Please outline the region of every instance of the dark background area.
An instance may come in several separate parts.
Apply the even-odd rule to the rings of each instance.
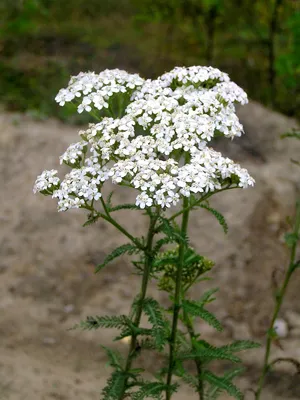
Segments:
[[[106,68],[123,68],[151,78],[177,65],[213,65],[229,73],[232,78],[248,92],[249,96],[290,116],[300,117],[299,75],[300,41],[300,17],[299,2],[291,0],[104,0],[0,0],[0,101],[7,109],[25,111],[38,118],[43,118],[54,115],[70,121],[70,112],[57,106],[53,99],[58,90],[66,85],[70,75],[89,70],[101,71]]]

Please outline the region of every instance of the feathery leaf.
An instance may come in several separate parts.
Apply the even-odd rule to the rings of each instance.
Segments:
[[[165,235],[173,241],[177,243],[183,243],[187,246],[189,241],[188,236],[182,234],[180,230],[173,221],[172,224],[168,219],[160,216],[158,220],[162,223],[161,224],[158,231],[161,232],[165,233]]]
[[[130,255],[138,252],[139,251],[137,247],[131,244],[125,244],[123,245],[122,245],[113,250],[110,254],[106,256],[102,264],[98,265],[95,270],[95,272],[98,272],[109,263],[122,255],[126,254],[126,253]]]
[[[118,370],[122,370],[123,369],[122,366],[123,358],[119,352],[115,350],[113,350],[105,346],[101,345],[101,346],[105,351],[109,359],[109,365],[114,368]]]
[[[222,393],[223,389],[215,385],[211,385],[211,387],[207,390],[205,398],[208,400],[216,400]],[[232,381],[232,379],[241,374],[245,370],[242,366],[241,368],[236,368],[231,370],[227,372],[222,377],[230,382]]]
[[[232,352],[237,352],[245,350],[258,348],[262,346],[258,343],[248,340],[237,340],[233,342],[233,343],[219,347],[221,349]]]
[[[208,211],[213,214],[218,221],[219,223],[222,227],[225,233],[229,232],[228,231],[228,226],[224,216],[218,211],[216,209],[212,208],[207,204],[201,204],[200,207],[207,210]]]
[[[222,331],[223,329],[222,325],[214,315],[208,311],[201,305],[200,306],[197,302],[186,300],[182,301],[182,306],[187,313],[193,316],[198,316],[210,325],[214,327],[217,331]]]
[[[194,342],[198,345],[188,352],[184,353],[178,355],[180,359],[184,360],[191,359],[199,359],[203,362],[209,362],[213,360],[226,360],[237,363],[241,362],[240,358],[237,357],[228,351],[223,350],[223,349],[206,344],[205,346],[200,343]]]
[[[220,377],[214,374],[209,371],[204,371],[201,375],[202,379],[208,382],[212,386],[227,392],[227,393],[233,397],[238,400],[243,400],[243,395],[241,392],[230,380],[223,377]]]
[[[125,373],[120,371],[114,371],[109,379],[108,378],[107,384],[102,391],[103,398],[101,399],[106,400],[119,400],[119,399],[123,392],[123,388],[125,383],[126,377]]]
[[[81,327],[80,328],[84,330],[89,330],[101,328],[121,328],[128,325],[129,320],[127,316],[123,315],[119,315],[121,316],[99,316],[91,317],[93,316],[88,316],[85,321],[81,321],[79,325],[77,325],[73,328]]]
[[[167,325],[165,321],[162,313],[161,308],[158,302],[152,298],[145,298],[143,302],[143,309],[145,313],[148,317],[149,321],[152,325],[152,336],[155,341],[158,350],[162,351],[167,341],[167,337],[166,333]]]
[[[140,207],[137,206],[133,203],[124,203],[110,208],[110,212],[112,212],[122,210],[138,210],[142,211]]]
[[[140,390],[132,395],[132,400],[143,400],[149,398],[158,399],[158,400],[162,399],[162,395],[166,389],[167,385],[161,382],[145,382],[142,386]],[[177,389],[177,385],[172,385],[172,389],[173,393]]]

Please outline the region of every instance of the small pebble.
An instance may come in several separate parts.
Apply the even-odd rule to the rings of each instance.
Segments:
[[[276,319],[274,325],[274,329],[276,332],[278,336],[278,337],[283,338],[287,337],[288,333],[289,330],[288,325],[286,321],[282,319]]]
[[[64,307],[64,312],[66,313],[70,313],[75,310],[73,309],[75,308],[73,304],[69,304]]]
[[[43,343],[47,345],[52,345],[56,343],[56,340],[52,337],[44,337],[43,339]]]

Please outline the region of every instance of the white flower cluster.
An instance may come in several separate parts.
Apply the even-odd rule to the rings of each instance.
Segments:
[[[71,102],[75,100],[79,100],[78,111],[80,114],[84,111],[90,112],[94,106],[98,110],[109,107],[109,101],[112,96],[117,93],[130,93],[134,90],[142,85],[144,81],[138,74],[130,74],[125,71],[117,69],[112,70],[106,70],[97,75],[94,72],[80,73],[76,76],[72,77],[67,88],[60,90],[55,99],[57,103],[62,106],[67,102]]]
[[[155,80],[144,80],[136,74],[132,75],[120,70],[105,71],[97,75],[93,73],[81,74],[71,79],[69,87],[60,91],[56,99],[62,104],[75,98],[82,98],[78,111],[105,107],[109,108],[111,96],[119,92],[123,111],[109,117],[103,117],[99,123],[90,125],[87,130],[79,132],[82,140],[71,145],[59,160],[74,168],[60,184],[53,171],[46,171],[37,179],[35,190],[58,198],[58,207],[61,212],[70,208],[87,207],[100,198],[103,183],[110,178],[113,183],[132,187],[139,191],[135,203],[141,208],[157,205],[163,208],[177,204],[183,196],[199,195],[233,185],[245,188],[254,184],[254,180],[245,169],[207,146],[216,133],[231,138],[242,135],[243,129],[235,112],[235,102],[244,104],[248,101],[245,92],[229,79],[228,75],[212,67],[194,67],[184,68],[178,67]]]
[[[58,172],[58,171],[53,169],[51,170],[45,170],[41,175],[37,177],[33,190],[34,193],[40,192],[44,194],[50,194],[52,193],[54,189],[58,188],[60,185],[60,179],[56,176]]]
[[[70,145],[66,151],[61,157],[60,155],[60,164],[64,163],[72,167],[79,163],[82,159],[87,150],[88,143],[84,141],[80,141],[82,142],[75,143]]]

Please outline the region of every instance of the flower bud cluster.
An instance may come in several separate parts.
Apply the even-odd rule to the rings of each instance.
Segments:
[[[197,195],[222,189],[225,184],[239,186],[245,188],[254,184],[254,180],[245,169],[207,146],[213,137],[220,134],[230,138],[242,135],[243,129],[235,112],[235,103],[245,104],[248,100],[245,92],[229,79],[228,75],[212,67],[178,67],[155,80],[144,80],[137,75],[118,70],[105,71],[99,74],[91,73],[81,73],[71,79],[68,88],[60,90],[56,99],[62,106],[65,102],[78,101],[78,112],[100,110],[104,107],[111,111],[111,116],[102,117],[99,123],[92,124],[85,130],[79,132],[82,141],[71,145],[61,157],[60,161],[73,168],[61,183],[55,175],[56,171],[45,171],[36,181],[35,190],[47,194],[51,194],[58,199],[58,210],[64,211],[70,208],[88,207],[101,197],[101,190],[104,182],[109,179],[116,184],[128,186],[138,190],[135,204],[142,208],[156,206],[164,208],[176,205],[183,196]],[[114,114],[111,104],[114,94],[118,94],[118,105],[120,109]]]

